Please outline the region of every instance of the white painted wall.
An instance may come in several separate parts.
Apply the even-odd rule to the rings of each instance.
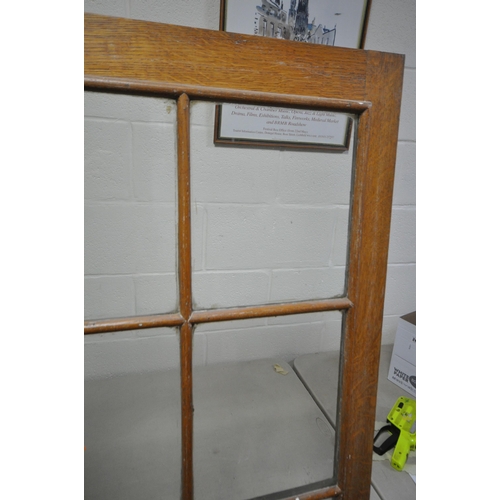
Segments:
[[[326,297],[342,293],[348,206],[350,153],[340,155],[255,149],[217,148],[213,145],[213,106],[195,102],[192,109],[192,165],[194,302],[198,308],[221,307]],[[177,303],[176,250],[175,102],[168,100],[86,93],[85,106],[85,318],[104,318],[174,311]],[[406,54],[405,78],[397,161],[383,337],[383,343],[393,342],[398,317],[415,309],[415,0],[373,0],[365,48]],[[301,354],[337,348],[340,334],[340,313],[322,313],[204,325],[195,329],[195,364],[277,356],[289,361]],[[95,377],[178,365],[178,340],[175,330],[158,329],[90,336],[85,339],[86,376]],[[219,0],[163,1],[126,0],[85,1],[85,11],[218,30]]]

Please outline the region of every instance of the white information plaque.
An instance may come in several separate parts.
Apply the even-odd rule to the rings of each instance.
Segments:
[[[346,149],[348,144],[348,134],[350,130],[351,118],[345,114],[325,111],[279,108],[255,105],[231,104],[221,105],[218,138],[220,142],[231,143],[235,141],[247,143],[262,142],[284,142],[299,146],[316,146],[339,149]]]

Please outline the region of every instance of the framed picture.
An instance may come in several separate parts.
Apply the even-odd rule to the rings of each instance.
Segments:
[[[366,32],[366,28],[371,0],[221,0],[219,29],[225,31],[244,34],[251,34],[297,41],[351,48],[363,48]]]
[[[309,43],[352,48],[363,48],[368,14],[371,0],[221,0],[220,13],[220,29],[225,31],[288,40],[298,43]],[[341,113],[313,111],[230,104],[217,105],[215,124],[214,142],[217,144],[269,146],[343,151],[348,149],[352,120],[349,116]]]

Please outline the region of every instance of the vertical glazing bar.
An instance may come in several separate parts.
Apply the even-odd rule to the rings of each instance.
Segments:
[[[177,106],[177,114],[178,120],[177,127],[178,183],[178,217],[179,273],[180,301],[180,312],[184,319],[188,320],[192,311],[191,270],[191,230],[190,207],[190,121],[189,117],[190,111],[190,105],[189,98],[186,94],[182,94],[178,99]]]
[[[181,387],[182,409],[182,500],[193,500],[194,496],[193,465],[193,404],[192,389],[193,385],[192,380],[192,325],[186,321],[181,328],[181,337],[180,341],[181,349]]]
[[[182,422],[182,500],[192,500],[194,496],[193,477],[193,396],[192,373],[192,326],[188,321],[192,311],[191,260],[191,229],[190,206],[190,108],[189,96],[182,94],[177,100],[177,151],[178,173],[178,247],[180,312],[184,320],[180,335]]]

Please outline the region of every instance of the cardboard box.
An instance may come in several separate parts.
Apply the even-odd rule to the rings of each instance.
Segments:
[[[393,351],[389,370],[388,379],[403,389],[416,398],[416,311],[405,315],[399,319]]]

